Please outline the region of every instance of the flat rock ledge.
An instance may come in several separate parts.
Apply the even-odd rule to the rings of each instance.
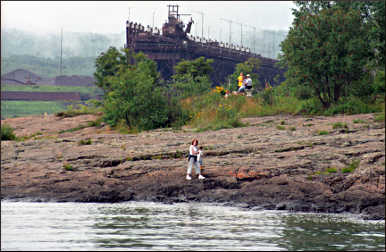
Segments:
[[[254,209],[271,209],[297,211],[339,213],[349,212],[359,214],[365,219],[385,219],[385,131],[384,122],[376,122],[374,113],[357,115],[340,115],[332,117],[308,117],[284,115],[250,118],[243,119],[247,126],[239,128],[200,132],[185,127],[180,130],[162,129],[133,134],[120,134],[111,130],[107,126],[91,127],[98,116],[92,115],[83,115],[70,118],[62,118],[51,115],[8,119],[1,121],[14,127],[16,135],[25,137],[24,141],[1,141],[1,199],[23,201],[92,202],[150,201],[169,203],[194,201],[218,203]],[[206,180],[198,180],[194,173],[191,181],[186,181],[187,155],[189,146],[193,138],[197,138],[205,150],[203,174]]]

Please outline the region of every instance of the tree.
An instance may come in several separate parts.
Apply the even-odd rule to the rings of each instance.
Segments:
[[[255,58],[249,58],[247,61],[240,63],[237,64],[235,70],[233,74],[229,75],[230,81],[233,85],[232,84],[230,90],[237,90],[238,86],[237,87],[238,83],[237,78],[242,71],[244,75],[245,77],[247,73],[251,75],[250,76],[253,82],[253,89],[255,90],[262,89],[265,87],[261,85],[258,79],[259,75],[257,73],[261,63],[259,59]]]
[[[349,88],[352,83],[359,80],[365,76],[365,66],[373,54],[371,48],[369,34],[367,31],[367,26],[363,21],[360,10],[325,1],[309,2],[298,1],[299,10],[293,10],[295,18],[286,39],[281,44],[283,53],[280,57],[280,61],[285,64],[288,68],[286,75],[288,82],[294,85],[303,85],[313,90],[314,95],[318,98],[326,109],[333,103],[337,103],[341,96],[345,95],[343,92],[345,88]]]
[[[128,69],[133,70],[137,69],[137,67],[142,66],[151,79],[153,77],[155,82],[159,81],[160,75],[157,71],[157,67],[156,63],[148,58],[142,53],[135,53],[129,49],[122,49],[120,51],[114,47],[110,47],[107,51],[100,54],[97,58],[95,62],[96,70],[94,74],[96,81],[96,85],[101,88],[106,92],[110,91],[115,87],[112,87],[111,80],[113,78],[119,76]]]
[[[97,68],[95,75],[97,79],[97,85],[106,91],[103,103],[103,108],[104,112],[103,119],[112,126],[116,126],[120,121],[125,121],[128,126],[140,130],[147,130],[166,126],[171,123],[169,119],[170,109],[165,90],[158,84],[159,74],[156,70],[156,63],[148,58],[142,53],[135,53],[127,49],[123,49],[121,54],[117,49],[112,47],[107,52],[102,54],[98,57],[96,62]]]
[[[175,74],[173,77],[175,79],[187,75],[191,75],[194,79],[199,76],[208,76],[209,78],[209,74],[213,71],[211,64],[214,62],[213,59],[205,59],[205,57],[200,57],[193,60],[184,60],[180,61],[177,65],[174,66]]]
[[[173,82],[171,85],[175,95],[178,97],[183,98],[194,95],[199,95],[206,92],[210,90],[211,84],[209,75],[213,70],[212,66],[213,60],[211,59],[205,59],[204,57],[200,57],[194,60],[182,60],[176,65],[174,67],[176,73],[172,76]]]
[[[369,9],[371,14],[370,25],[371,23],[370,37],[376,52],[375,54],[377,62],[375,64],[384,70],[385,64],[385,1],[369,1]]]

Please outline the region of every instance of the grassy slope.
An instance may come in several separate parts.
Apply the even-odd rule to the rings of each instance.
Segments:
[[[3,119],[13,117],[19,117],[23,116],[47,113],[50,114],[65,110],[66,108],[65,102],[61,101],[1,101],[1,118]],[[1,91],[14,91],[37,92],[78,92],[86,94],[90,94],[92,96],[101,93],[100,89],[97,87],[65,86],[39,86],[5,85],[1,85]]]
[[[1,87],[1,91],[15,91],[36,92],[77,92],[84,93],[92,95],[94,95],[101,92],[99,88],[95,86],[95,87],[72,86],[44,86],[46,85],[39,86],[35,86],[15,85],[2,85]]]
[[[65,102],[61,101],[1,101],[1,119],[7,118],[18,117],[39,114],[44,114],[45,111],[49,114],[55,113],[60,111],[65,110],[66,107]]]

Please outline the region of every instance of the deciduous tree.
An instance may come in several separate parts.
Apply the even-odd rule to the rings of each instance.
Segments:
[[[350,87],[352,83],[361,79],[366,74],[364,66],[368,63],[373,54],[368,30],[368,26],[364,23],[361,11],[357,8],[348,7],[328,1],[306,2],[301,1],[297,2],[299,9],[293,10],[295,18],[287,37],[281,44],[283,53],[280,57],[281,62],[285,64],[288,68],[286,75],[288,82],[294,85],[303,85],[313,90],[314,94],[318,98],[325,108],[328,108],[332,103],[336,103],[344,95],[344,90]]]

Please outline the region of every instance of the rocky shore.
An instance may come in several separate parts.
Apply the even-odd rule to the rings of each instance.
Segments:
[[[307,117],[284,115],[242,119],[249,126],[239,128],[200,132],[187,128],[179,130],[162,129],[132,134],[120,134],[104,126],[94,127],[92,122],[97,119],[97,115],[84,115],[67,118],[62,118],[52,115],[7,119],[0,122],[12,125],[17,136],[26,136],[23,141],[1,141],[1,199],[27,201],[116,202],[134,200],[156,201],[169,203],[192,201],[224,203],[254,209],[277,209],[297,211],[342,213],[347,212],[361,214],[364,219],[385,219],[385,131],[384,122],[376,122],[374,114],[328,116]],[[198,180],[195,175],[191,181],[185,180],[188,148],[193,138],[197,138],[205,150],[204,171],[205,180]]]

